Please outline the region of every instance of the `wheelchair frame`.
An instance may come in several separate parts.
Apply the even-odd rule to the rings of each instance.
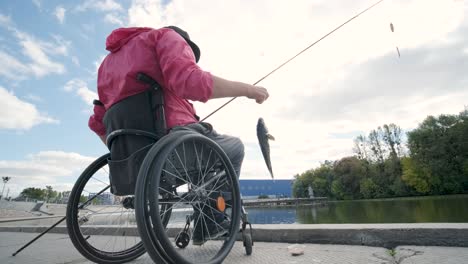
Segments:
[[[115,252],[113,256],[94,248],[83,247],[82,243],[86,244],[89,237],[85,237],[76,227],[80,225],[77,210],[82,209],[88,205],[101,194],[110,188],[110,184],[105,188],[83,203],[77,202],[77,197],[81,197],[80,184],[86,184],[93,175],[95,169],[100,166],[105,166],[109,154],[104,155],[90,165],[79,178],[73,189],[67,208],[67,225],[70,236],[75,246],[87,259],[101,263],[123,263],[139,257],[147,251],[155,262],[172,263],[193,263],[183,258],[179,258],[178,254],[168,243],[168,235],[165,235],[169,218],[164,218],[168,215],[161,216],[160,208],[165,208],[163,203],[170,200],[158,199],[147,200],[153,195],[148,195],[148,181],[157,187],[163,176],[151,176],[157,178],[150,181],[148,171],[156,166],[162,172],[162,167],[166,160],[157,160],[164,158],[180,144],[184,143],[184,140],[197,140],[209,145],[217,151],[223,161],[225,170],[229,171],[230,180],[233,188],[237,194],[232,204],[238,206],[238,211],[230,230],[228,240],[231,241],[222,247],[223,253],[219,253],[208,263],[221,263],[230,251],[237,236],[238,230],[242,235],[242,239],[247,255],[251,255],[253,246],[252,227],[247,218],[247,213],[243,207],[236,175],[228,158],[219,145],[205,136],[192,132],[176,132],[176,136],[170,133],[163,136],[161,130],[155,133],[134,129],[118,129],[108,134],[107,143],[109,150],[114,139],[123,135],[132,135],[146,137],[156,141],[146,155],[137,178],[135,196],[123,200],[121,205],[126,208],[134,207],[138,230],[142,241],[134,246],[132,250],[124,250],[120,252]],[[150,89],[156,91],[161,97],[155,101],[160,111],[160,116],[164,117],[162,90],[155,80],[142,73],[138,73],[137,79],[150,85]],[[182,249],[186,247],[190,240],[190,235],[187,231],[191,221],[187,215],[186,226],[175,238],[177,247]],[[163,129],[165,133],[165,120],[160,118],[159,123],[162,119]],[[151,205],[161,203],[161,207]],[[241,220],[243,225],[238,226]],[[151,213],[148,208],[152,208]],[[168,254],[168,250],[173,252]],[[87,181],[82,183],[83,179]],[[194,220],[194,229],[196,224]]]

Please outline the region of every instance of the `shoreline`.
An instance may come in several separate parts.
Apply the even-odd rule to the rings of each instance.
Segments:
[[[262,225],[258,224],[252,225],[254,241],[263,242],[296,243],[333,244],[356,245],[378,247],[393,248],[401,245],[434,246],[468,247],[468,223],[427,223],[425,224],[308,224],[274,224]],[[131,226],[117,229],[110,226],[89,226],[85,228],[88,234],[113,235],[132,234],[137,235],[138,231],[136,226]],[[30,233],[39,233],[44,231],[50,226],[0,226],[0,233],[5,232]],[[67,234],[67,230],[66,226],[60,225],[52,229],[49,233],[62,234]],[[173,228],[169,227],[167,232],[171,233]]]

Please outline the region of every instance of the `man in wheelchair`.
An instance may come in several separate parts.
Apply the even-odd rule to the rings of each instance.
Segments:
[[[98,71],[97,87],[99,99],[94,101],[94,113],[89,120],[89,126],[111,150],[111,160],[117,160],[122,159],[144,146],[145,142],[132,141],[131,144],[115,141],[111,149],[110,142],[106,142],[110,133],[120,128],[139,128],[149,131],[156,128],[146,125],[148,120],[142,110],[147,102],[147,96],[143,96],[148,90],[148,84],[137,79],[137,75],[141,73],[155,81],[161,89],[164,96],[164,110],[159,114],[152,112],[154,118],[164,122],[164,133],[187,129],[195,131],[202,134],[216,142],[222,148],[229,158],[238,177],[239,177],[244,156],[244,148],[240,139],[232,136],[218,134],[209,123],[200,122],[193,106],[189,100],[204,102],[214,98],[237,97],[245,96],[261,104],[268,98],[269,94],[265,88],[244,83],[223,79],[201,69],[197,64],[200,58],[200,49],[190,38],[187,32],[175,26],[170,26],[158,29],[137,27],[116,29],[106,38],[106,49],[110,52],[103,61]],[[206,239],[202,234],[208,232],[210,239],[222,235],[225,229],[219,228],[226,224],[223,215],[207,206],[195,210],[194,215],[202,213],[214,215],[216,223],[204,227],[194,226],[193,244],[198,245],[205,243]],[[112,185],[113,194],[120,194],[116,187]],[[133,194],[131,192],[119,192],[123,195]]]

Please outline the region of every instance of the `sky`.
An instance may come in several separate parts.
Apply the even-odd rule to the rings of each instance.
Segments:
[[[13,197],[27,187],[45,188],[47,184],[60,191],[70,190],[80,173],[96,158],[106,153],[107,149],[86,125],[92,110],[92,100],[97,97],[96,87],[97,69],[106,55],[105,40],[110,32],[119,27],[142,26],[157,28],[175,24],[188,32],[201,49],[200,67],[225,79],[253,83],[328,32],[375,2],[370,0],[299,0],[291,1],[269,0],[230,1],[204,0],[79,0],[72,1],[44,0],[0,1],[0,177],[12,176],[5,189]],[[262,105],[245,98],[239,98],[208,119],[218,132],[240,137],[245,144],[246,154],[240,179],[270,179],[255,136],[258,117],[263,117],[275,141],[270,142],[273,168],[276,178],[291,179],[294,175],[318,166],[326,160],[335,160],[353,154],[353,138],[385,124],[395,123],[405,131],[413,130],[428,115],[457,114],[468,105],[468,3],[463,0],[386,0],[304,53],[259,84],[269,90],[270,98]],[[204,117],[224,103],[227,99],[215,99],[205,103],[194,102],[198,115]],[[390,31],[390,22],[394,24],[395,32]],[[398,58],[396,45],[402,54]]]

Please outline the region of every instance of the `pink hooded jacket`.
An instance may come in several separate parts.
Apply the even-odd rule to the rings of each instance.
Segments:
[[[89,127],[100,136],[105,136],[106,132],[102,120],[106,110],[114,104],[127,97],[145,91],[149,87],[137,81],[136,76],[137,72],[143,72],[155,79],[163,88],[165,101],[165,114],[168,129],[173,127],[197,122],[194,116],[196,111],[193,106],[188,100],[205,102],[212,96],[213,82],[211,74],[202,70],[196,63],[194,55],[190,47],[183,38],[171,29],[165,28],[158,29],[146,28],[120,28],[115,30],[106,39],[106,49],[111,52],[103,61],[98,72],[98,94],[103,106],[94,105],[94,113],[89,120]]]

